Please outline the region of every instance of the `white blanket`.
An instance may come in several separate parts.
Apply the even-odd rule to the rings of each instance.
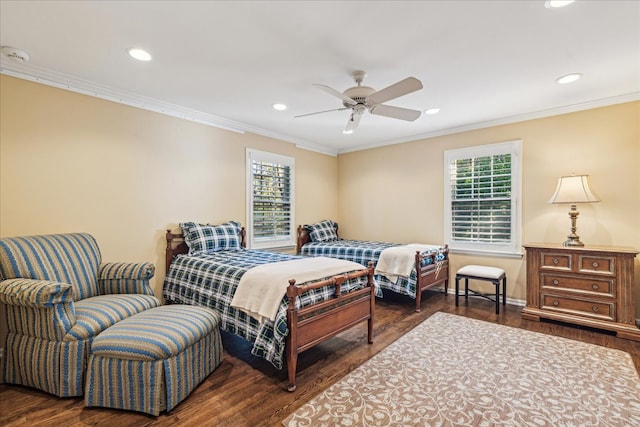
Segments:
[[[395,283],[399,277],[409,277],[415,265],[415,255],[417,250],[421,252],[439,250],[441,246],[412,243],[406,245],[389,247],[382,251],[375,269],[375,273],[386,276],[391,281]]]
[[[249,269],[241,278],[231,303],[232,307],[238,308],[262,323],[267,319],[274,321],[282,300],[285,295],[290,279],[295,279],[297,284],[299,284],[357,270],[365,269],[362,265],[354,262],[324,257],[311,257],[287,261],[264,264]]]

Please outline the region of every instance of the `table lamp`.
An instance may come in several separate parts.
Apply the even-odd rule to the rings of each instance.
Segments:
[[[570,203],[571,207],[569,213],[571,220],[571,230],[567,240],[563,242],[563,246],[571,246],[582,247],[584,245],[576,234],[576,220],[579,213],[576,208],[576,203],[588,203],[601,201],[598,197],[589,187],[589,175],[575,175],[571,176],[564,176],[559,178],[556,190],[548,202],[553,204],[562,203]]]

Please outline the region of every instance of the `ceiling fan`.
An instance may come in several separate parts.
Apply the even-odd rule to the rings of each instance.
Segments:
[[[317,84],[312,85],[342,100],[343,107],[334,109],[294,116],[296,118],[334,111],[351,110],[350,115],[344,133],[352,133],[357,127],[362,116],[367,110],[372,114],[408,121],[414,121],[421,115],[421,111],[387,105],[383,103],[419,90],[423,88],[422,82],[414,77],[409,77],[378,91],[370,87],[360,85],[367,73],[359,69],[352,74],[357,85],[346,90],[342,93],[328,86]]]

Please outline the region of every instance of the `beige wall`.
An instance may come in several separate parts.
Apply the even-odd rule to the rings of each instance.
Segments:
[[[240,134],[2,75],[0,81],[0,236],[9,236],[84,231],[96,236],[104,261],[152,261],[158,268],[153,287],[160,296],[164,271],[164,233],[167,228],[176,228],[181,221],[221,222],[232,219],[246,223],[245,206],[246,202],[245,151],[247,147],[293,156],[296,162],[296,222],[312,222],[320,218],[337,216],[337,158],[297,148],[292,144],[252,134]]]
[[[296,224],[331,218],[338,219],[342,237],[403,242],[443,242],[443,152],[448,149],[519,139],[523,139],[523,242],[562,242],[569,230],[568,206],[546,204],[560,175],[575,173],[591,174],[592,185],[603,202],[579,206],[578,233],[586,244],[640,247],[640,101],[340,155],[336,158],[297,148],[289,143],[251,134],[239,134],[7,76],[0,75],[0,236],[85,231],[97,237],[105,261],[151,261],[158,267],[153,289],[160,295],[164,273],[164,229],[177,227],[179,221],[220,222],[235,218],[245,224],[245,151],[247,147],[293,156],[296,160]],[[519,301],[525,298],[525,267],[522,259],[451,255],[452,272],[468,262],[505,267],[509,278],[508,297]],[[636,289],[640,288],[640,274],[636,274]]]
[[[340,155],[338,159],[339,188],[338,193],[340,235],[351,238],[407,242],[443,242],[444,150],[521,139],[523,144],[523,242],[545,242],[562,243],[569,231],[568,205],[551,205],[546,202],[554,192],[558,177],[573,174],[590,174],[593,188],[603,201],[596,203],[579,205],[578,234],[587,245],[629,246],[640,250],[640,101],[505,125]],[[506,271],[509,281],[507,296],[519,300],[525,300],[526,273],[524,259],[451,254],[452,273],[463,265],[471,263],[503,267]],[[640,274],[636,274],[636,289],[640,289]],[[636,290],[636,299],[640,301],[640,290]],[[636,260],[636,272],[640,261]]]

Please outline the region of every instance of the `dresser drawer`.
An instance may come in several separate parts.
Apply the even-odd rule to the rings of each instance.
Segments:
[[[580,299],[562,296],[546,294],[542,293],[540,308],[551,311],[555,311],[602,320],[615,321],[615,302],[599,302]]]
[[[578,268],[579,272],[594,274],[613,275],[615,274],[615,258],[611,257],[601,256],[579,255],[578,258]]]
[[[566,275],[541,273],[541,286],[543,290],[547,290],[552,289],[557,290],[561,290],[569,292],[577,292],[598,297],[598,296],[615,297],[615,279],[579,277]]]
[[[540,267],[543,269],[548,269],[570,271],[572,270],[572,256],[569,254],[563,254],[547,252],[541,252],[541,262]]]

